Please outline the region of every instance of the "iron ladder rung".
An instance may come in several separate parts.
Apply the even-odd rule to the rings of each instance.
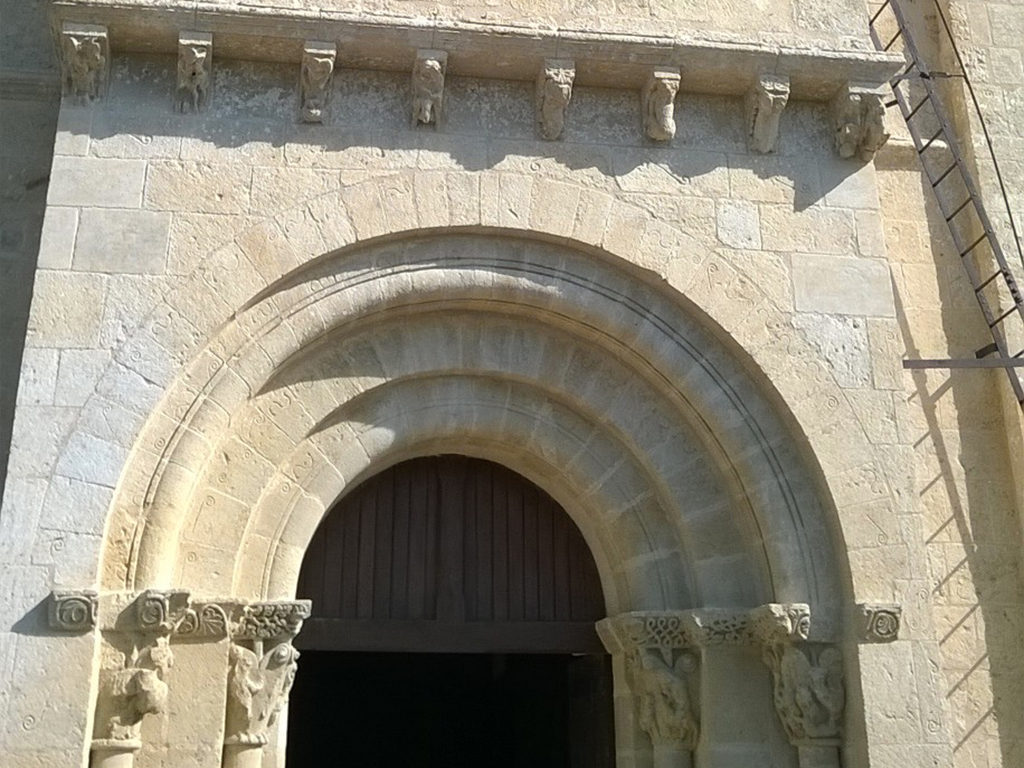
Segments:
[[[923,155],[932,145],[939,137],[943,135],[945,129],[940,127],[938,131],[922,146],[917,150],[919,155]]]
[[[976,239],[967,249],[960,253],[961,260],[968,255],[983,241],[987,238],[987,233],[984,233]]]
[[[911,111],[909,114],[904,115],[904,120],[908,122],[914,118],[921,108],[927,104],[931,101],[931,96],[925,96]]]
[[[997,318],[992,321],[989,325],[990,328],[994,328],[1001,323],[1008,317],[1017,311],[1018,309],[1016,305],[1012,306]]]
[[[944,171],[936,180],[931,182],[932,187],[936,188],[948,177],[951,172],[957,168],[958,164],[955,162]]]
[[[889,0],[885,0],[885,1],[873,15],[870,20],[869,24],[873,25],[889,5]]]
[[[949,223],[962,211],[973,201],[973,197],[969,195],[953,212],[945,217],[946,222]]]
[[[980,284],[974,289],[976,294],[982,291],[996,279],[1001,276],[1005,277],[1005,273],[1001,270],[998,270]]]

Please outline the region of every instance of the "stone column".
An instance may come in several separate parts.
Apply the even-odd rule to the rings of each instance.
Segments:
[[[621,659],[633,703],[633,721],[650,739],[654,768],[690,768],[699,733],[699,717],[695,706],[699,699],[699,658],[686,627],[687,614],[680,612],[645,612],[621,615],[598,623],[598,631],[609,652]]]
[[[286,705],[297,667],[298,651],[290,644],[310,612],[310,601],[283,601],[249,604],[237,607],[231,619],[228,688],[223,768],[262,768],[264,748],[268,741],[269,729],[275,725],[279,714]]]

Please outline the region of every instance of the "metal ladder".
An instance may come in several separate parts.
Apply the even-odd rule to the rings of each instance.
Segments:
[[[904,53],[907,63],[890,83],[895,97],[887,106],[898,106],[905,121],[925,174],[928,179],[992,336],[993,342],[977,352],[976,360],[931,360],[905,361],[905,368],[1005,368],[1018,403],[1024,406],[1024,348],[1011,355],[1007,341],[1024,339],[1024,301],[981,197],[977,183],[968,166],[954,129],[943,108],[937,82],[947,78],[967,78],[964,71],[954,74],[930,70],[915,42],[900,0],[886,0],[870,19],[870,35],[877,49],[886,52],[898,51]],[[983,243],[990,247],[996,270],[993,274],[982,274],[985,263]],[[895,22],[895,36],[880,33],[879,26]],[[951,41],[952,34],[940,9],[936,6]],[[1008,296],[1010,308],[1002,309]],[[996,351],[999,357],[987,357]]]

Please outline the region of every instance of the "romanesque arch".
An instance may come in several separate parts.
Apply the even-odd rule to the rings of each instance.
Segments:
[[[110,592],[187,591],[195,597],[229,596],[245,622],[246,604],[291,599],[305,547],[327,509],[361,480],[403,459],[447,450],[496,461],[529,478],[564,506],[585,536],[598,565],[611,620],[602,632],[617,661],[620,696],[643,696],[653,648],[688,680],[690,701],[704,703],[702,733],[667,734],[629,714],[617,725],[627,762],[668,744],[682,755],[737,747],[726,726],[745,697],[746,715],[776,723],[768,693],[774,683],[781,722],[753,732],[740,749],[776,751],[793,765],[835,765],[841,728],[856,735],[864,724],[832,686],[812,692],[817,702],[805,712],[785,708],[795,683],[779,672],[785,657],[831,680],[844,669],[835,646],[855,636],[850,617],[859,577],[845,560],[843,510],[889,496],[862,435],[836,426],[854,423],[846,399],[770,299],[691,237],[610,196],[560,183],[547,190],[566,206],[520,208],[533,180],[505,173],[451,176],[423,173],[358,184],[260,224],[205,260],[190,285],[169,296],[119,352],[90,407],[102,410],[106,397],[133,376],[164,392],[127,458],[108,523],[100,585]],[[228,676],[229,652],[223,643],[207,662]],[[850,651],[844,665],[856,701],[858,658]],[[221,729],[204,735],[213,749],[232,738]],[[670,269],[671,287],[655,276]]]

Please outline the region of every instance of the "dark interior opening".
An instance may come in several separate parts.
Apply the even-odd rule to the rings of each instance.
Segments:
[[[328,765],[350,765],[362,768],[451,768],[456,765],[492,768],[609,768],[613,765],[612,706],[610,658],[601,655],[443,654],[303,651],[290,699],[287,750],[287,768],[323,768]]]

